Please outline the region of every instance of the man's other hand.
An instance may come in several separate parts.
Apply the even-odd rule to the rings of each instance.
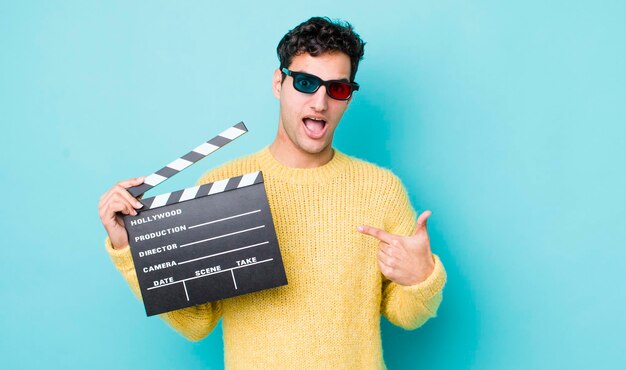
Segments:
[[[126,180],[119,182],[105,193],[101,197],[98,205],[99,215],[102,223],[108,234],[114,249],[122,249],[128,246],[128,236],[123,221],[122,214],[127,215],[137,215],[136,209],[142,208],[144,206],[127,191],[128,188],[142,184],[144,180],[144,176],[132,179]]]
[[[389,279],[401,285],[415,285],[425,280],[432,273],[435,265],[430,247],[430,243],[426,223],[428,218],[432,213],[429,211],[425,211],[418,217],[416,229],[413,235],[405,237],[392,234],[380,229],[370,226],[360,226],[357,228],[359,232],[373,237],[379,240],[379,249],[377,254],[379,267],[382,273]]]

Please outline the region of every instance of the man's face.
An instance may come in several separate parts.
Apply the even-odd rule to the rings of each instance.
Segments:
[[[278,134],[280,139],[293,146],[293,149],[309,154],[318,154],[330,149],[335,130],[350,101],[344,101],[336,100],[327,95],[326,86],[321,86],[314,94],[308,94],[297,91],[293,86],[293,77],[287,75],[281,84],[282,75],[278,69],[274,74],[273,85],[274,94],[280,101],[279,129]],[[295,56],[288,69],[295,72],[303,72],[314,75],[324,80],[344,80],[349,81],[351,69],[350,60],[346,54],[339,52],[327,53],[314,57],[306,53]]]

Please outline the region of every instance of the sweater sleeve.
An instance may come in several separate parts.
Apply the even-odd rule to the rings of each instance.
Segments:
[[[192,341],[199,341],[208,335],[214,328],[221,317],[221,302],[217,301],[196,306],[177,310],[158,315],[174,329],[186,338]],[[141,300],[141,295],[136,273],[129,247],[117,250],[113,248],[109,238],[107,237],[105,243],[105,247],[111,258],[115,266],[120,272],[137,298]]]
[[[219,321],[222,315],[222,306],[221,301],[217,301],[164,313],[159,315],[164,320],[174,329],[186,338],[192,341],[199,341],[208,335],[212,331]],[[141,300],[141,296],[140,289],[129,246],[118,250],[113,248],[108,236],[105,241],[105,248],[111,258],[113,263],[124,278],[137,298]],[[234,175],[224,169],[224,166],[203,175],[197,183],[197,185],[201,185]]]
[[[437,310],[443,298],[442,292],[446,281],[446,272],[438,256],[433,254],[432,257],[435,264],[434,270],[427,279],[415,285],[409,286],[404,286],[389,280],[383,274],[381,313],[392,323],[405,329],[411,330],[419,327],[432,317],[436,316]],[[416,224],[416,214],[411,205],[405,189],[399,179],[393,174],[393,180],[388,190],[387,211],[385,218],[385,230],[393,234],[407,236],[414,232]]]

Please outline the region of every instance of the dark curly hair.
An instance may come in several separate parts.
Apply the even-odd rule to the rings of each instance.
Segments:
[[[318,56],[327,52],[342,52],[349,56],[351,63],[351,70],[350,81],[353,82],[358,68],[359,61],[363,58],[365,42],[354,31],[352,26],[348,22],[338,21],[333,21],[327,17],[313,17],[291,30],[282,38],[277,47],[277,52],[280,63],[280,69],[289,67],[292,62],[293,57],[303,53],[307,53],[313,56]]]

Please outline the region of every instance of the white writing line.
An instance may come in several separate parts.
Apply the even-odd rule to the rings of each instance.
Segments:
[[[186,296],[187,301],[189,301],[189,298],[185,282],[183,280],[183,284]]]
[[[267,241],[263,242],[234,249],[209,255],[193,259],[180,262],[177,264],[179,265],[204,259],[216,256],[233,252],[258,246],[266,244],[270,243],[268,242],[270,241]]]
[[[238,231],[210,238],[193,242],[181,245],[180,244],[180,248],[200,243],[225,237],[228,236],[237,234],[257,229],[265,227],[265,225],[263,225],[252,228]]]
[[[273,260],[273,258],[272,258],[264,260],[258,262],[240,266],[236,266],[232,268],[219,271],[212,273],[199,276],[196,276],[178,281],[176,281],[169,283],[157,286],[150,287],[145,290],[148,290],[155,289],[170,285],[171,285],[179,283],[204,277],[209,276],[220,273],[250,266],[257,264],[268,262]]]
[[[236,291],[238,289],[237,286],[235,279],[234,273],[232,269],[231,268],[231,273],[233,280]]]
[[[216,220],[203,223],[196,225],[190,226],[187,228],[191,229],[196,227],[203,226],[214,223],[239,217],[251,214],[260,212],[262,210],[258,209],[260,210],[257,210],[232,216]]]

